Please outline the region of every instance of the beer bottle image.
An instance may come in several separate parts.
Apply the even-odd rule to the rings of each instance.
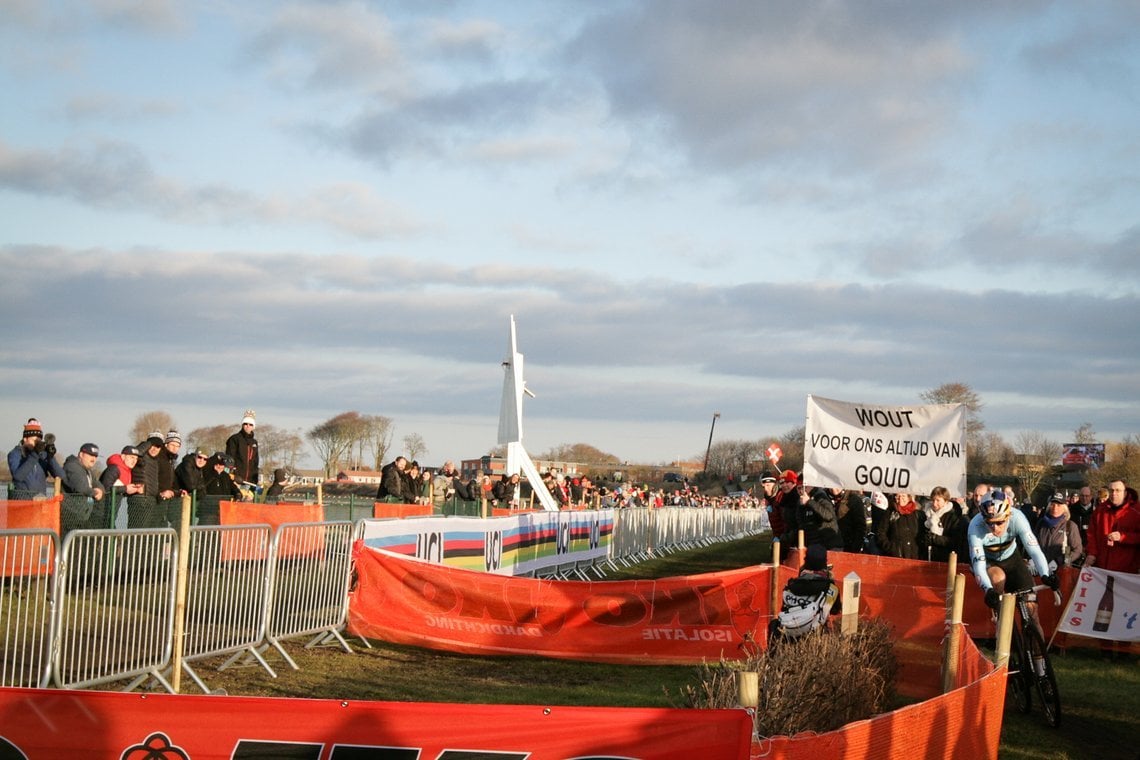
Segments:
[[[1114,577],[1110,575],[1106,577],[1105,590],[1098,605],[1094,620],[1093,631],[1100,632],[1105,632],[1108,630],[1112,617],[1114,602]]]

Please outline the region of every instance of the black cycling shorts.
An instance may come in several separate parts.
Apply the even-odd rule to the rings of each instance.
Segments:
[[[1012,593],[1033,588],[1033,579],[1025,559],[1016,551],[1013,556],[1005,560],[987,563],[987,568],[994,566],[999,567],[1004,571],[1006,579],[1004,589],[1004,593]]]

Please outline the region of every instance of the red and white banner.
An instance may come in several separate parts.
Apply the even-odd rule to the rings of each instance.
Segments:
[[[955,495],[964,495],[966,488],[966,414],[964,404],[885,406],[838,401],[809,395],[807,399],[803,480],[807,485],[895,493],[928,494],[935,486],[945,486]]]
[[[1105,570],[1095,567],[1081,569],[1058,628],[1061,632],[1096,638],[1135,642],[1140,641],[1140,575]]]
[[[590,582],[544,580],[504,576],[437,565],[370,548],[358,541],[354,550],[357,583],[349,602],[348,629],[354,635],[428,648],[484,655],[525,655],[632,664],[657,663],[685,664],[740,659],[756,648],[750,642],[763,639],[770,613],[770,567],[756,566],[735,571],[651,580]]]
[[[0,757],[36,759],[73,758],[119,758],[123,760],[253,760],[257,758],[288,758],[292,760],[335,760],[365,757],[376,760],[566,760],[640,759],[667,760],[747,760],[750,748],[752,719],[744,710],[722,710],[513,706],[174,695],[0,688]]]

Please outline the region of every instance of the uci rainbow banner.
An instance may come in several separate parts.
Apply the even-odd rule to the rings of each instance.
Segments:
[[[895,493],[928,494],[935,486],[945,486],[953,495],[964,495],[966,490],[966,410],[964,404],[888,406],[847,402],[808,395],[807,400],[803,480],[807,485]]]
[[[498,518],[432,517],[363,521],[362,539],[368,547],[451,567],[505,575],[530,575],[538,571],[578,561],[603,559],[609,556],[614,528],[614,510],[584,510],[561,512],[533,512]]]
[[[483,655],[525,655],[632,664],[684,664],[741,659],[760,647],[770,615],[770,565],[694,576],[632,581],[552,581],[461,570],[375,550],[358,541],[353,549],[357,583],[349,599],[348,629],[353,635],[433,649]]]

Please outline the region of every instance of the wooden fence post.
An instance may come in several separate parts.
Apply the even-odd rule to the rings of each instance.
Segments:
[[[951,597],[948,603],[948,617],[950,625],[945,644],[943,667],[942,690],[945,694],[953,689],[957,682],[962,630],[961,628],[965,585],[966,579],[964,575],[955,575]]]
[[[844,637],[858,632],[861,588],[861,580],[859,575],[852,571],[843,579],[842,600],[841,633]]]
[[[996,665],[1000,667],[1008,665],[1016,598],[1016,594],[1003,594],[1001,598],[1001,604],[998,617],[997,636],[995,657]],[[1028,663],[1022,665],[1028,667]]]
[[[179,693],[182,670],[182,657],[184,649],[184,638],[188,575],[190,536],[191,497],[184,494],[181,498],[181,515],[178,533],[179,547],[176,581],[176,594],[173,627],[172,677],[171,682],[174,693]]]

